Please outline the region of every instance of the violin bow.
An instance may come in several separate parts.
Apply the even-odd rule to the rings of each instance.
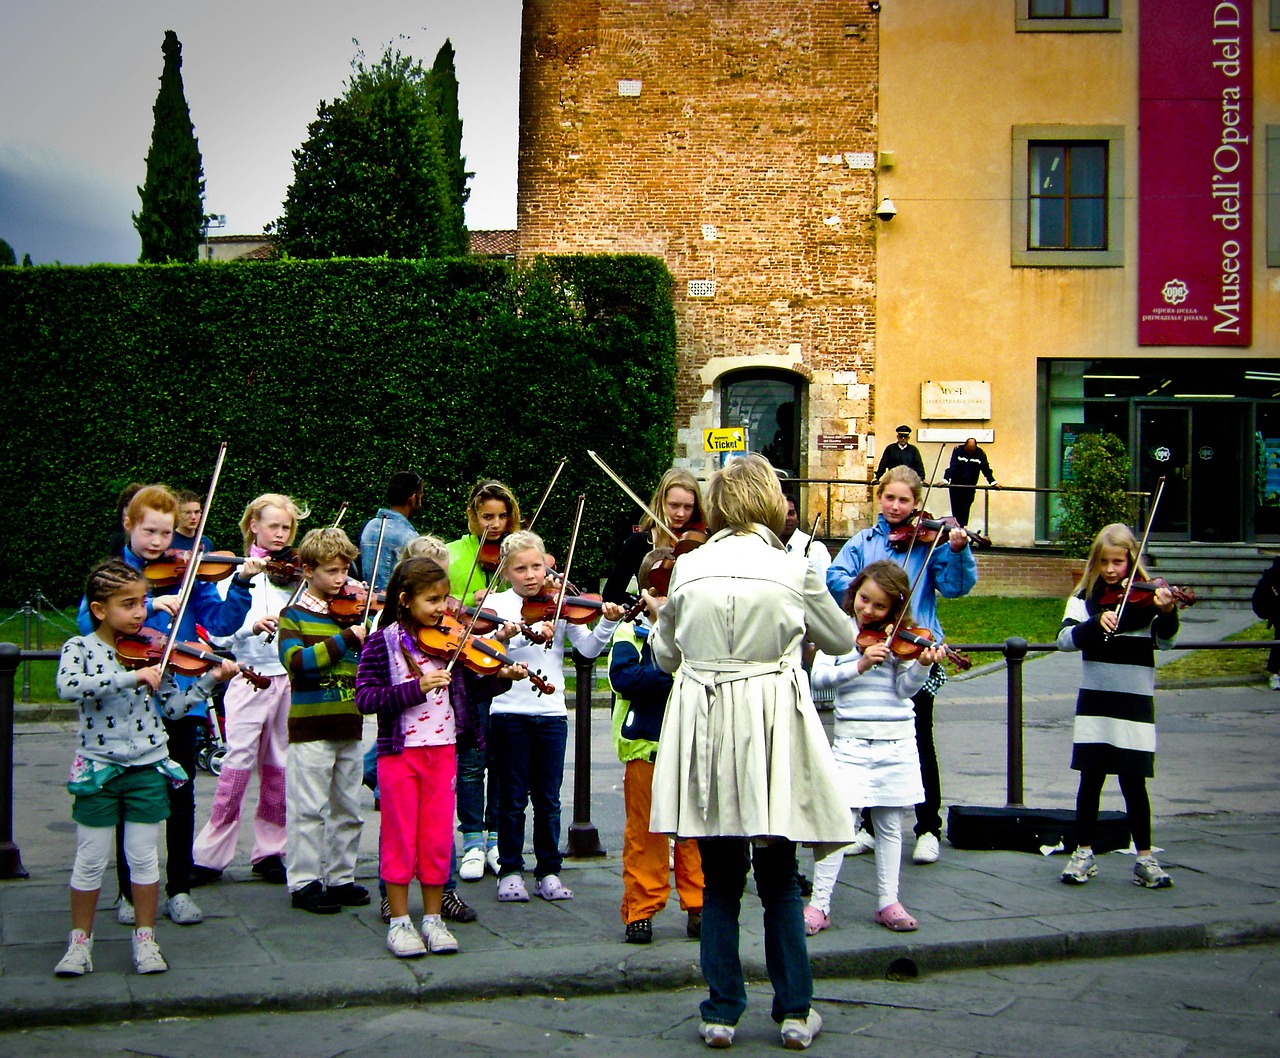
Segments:
[[[349,506],[349,502],[344,501],[341,505],[330,528],[338,528],[344,518]]]
[[[167,669],[177,639],[178,629],[193,589],[197,573],[204,554],[202,543],[204,531],[229,444],[223,440],[219,446],[214,468],[200,518],[194,534],[193,552],[179,590],[179,607],[171,622],[169,636],[159,666],[161,678]]]
[[[803,554],[807,559],[810,548],[816,535],[816,530],[822,516],[820,512],[815,518],[810,530],[809,539],[804,550]]]
[[[1116,610],[1117,620],[1116,626],[1118,630],[1126,605],[1130,597],[1134,578],[1142,556],[1145,551],[1156,513],[1165,485],[1166,478],[1162,476],[1157,480],[1157,485],[1145,528],[1135,556],[1134,567],[1129,572],[1124,593]],[[1104,641],[1109,641],[1115,633],[1104,633]]]
[[[473,613],[459,641],[458,646],[449,660],[445,667],[445,671],[452,673],[454,666],[459,659],[480,618],[483,607],[477,602]],[[506,555],[500,554],[499,562],[495,569],[490,584],[499,577],[506,560]],[[468,577],[464,583],[469,585],[477,565],[480,550],[478,546]],[[490,527],[485,527],[479,539],[481,547],[486,542],[492,531]],[[461,603],[465,607],[465,596]]]
[[[562,581],[562,587],[558,595],[556,608],[552,623],[553,634],[543,648],[549,651],[555,638],[554,630],[558,626],[569,584],[569,576],[572,565],[574,554],[585,502],[585,492],[578,497],[572,533]]]
[[[297,602],[307,582],[301,576],[296,587],[282,608],[281,612],[290,608]],[[340,507],[334,521],[328,528],[338,528],[349,506],[348,502],[344,501]],[[275,634],[274,630],[266,636],[265,642],[269,644],[274,641]],[[299,563],[299,573],[302,567]]]
[[[925,483],[926,491],[918,507],[913,534],[903,561],[903,566],[905,568],[916,543],[920,532],[920,522],[926,509],[934,478],[936,478],[942,457],[945,451],[946,442],[941,442],[934,470],[929,481]]]
[[[678,536],[652,508],[643,500],[608,466],[596,452],[588,449],[587,454],[622,490],[631,499],[647,514],[654,520],[655,524],[668,534],[673,541],[678,540]]]
[[[380,516],[380,525],[374,559],[374,568],[370,574],[369,585],[364,612],[362,618],[362,624],[368,624],[376,589],[376,575],[379,564],[384,542],[387,515],[383,512]]]
[[[547,485],[537,506],[527,526],[522,527],[531,531],[539,516],[567,461],[567,457],[560,460],[560,462]]]

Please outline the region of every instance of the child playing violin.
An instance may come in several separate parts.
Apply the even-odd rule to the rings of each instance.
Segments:
[[[367,632],[362,620],[345,626],[330,611],[331,601],[347,587],[349,568],[359,551],[340,528],[333,527],[308,531],[296,552],[306,583],[295,604],[280,613],[277,650],[291,683],[291,701],[287,725],[289,745],[286,769],[286,867],[292,907],[317,914],[337,914],[343,907],[369,904],[368,890],[354,882],[357,853],[363,822],[358,808],[362,775],[362,717],[355,704],[355,680],[359,651]]]
[[[256,765],[259,773],[259,794],[254,822],[254,844],[251,856],[253,874],[275,884],[283,884],[287,878],[282,858],[285,848],[285,769],[288,745],[287,724],[290,702],[290,682],[275,644],[267,640],[277,629],[280,612],[293,594],[293,585],[269,574],[254,578],[251,588],[252,604],[242,624],[232,635],[215,639],[216,644],[232,651],[240,662],[250,665],[270,683],[265,689],[257,689],[244,680],[232,681],[224,697],[226,754],[218,780],[209,820],[195,840],[192,884],[197,886],[216,880],[234,859],[239,832],[241,807]],[[247,557],[265,561],[291,550],[302,513],[290,497],[278,494],[261,494],[247,505],[240,522]]]
[[[448,570],[429,557],[403,559],[392,573],[380,625],[363,646],[356,682],[356,703],[361,713],[378,715],[378,787],[381,801],[380,874],[385,882],[390,913],[387,948],[400,958],[458,951],[458,943],[442,920],[443,890],[450,876],[456,766],[455,745],[463,731],[480,741],[479,720],[470,704],[474,696],[499,694],[527,673],[520,668],[503,664],[492,677],[475,675],[458,663],[450,674],[446,658],[434,655],[424,642],[446,614],[449,586]],[[408,914],[408,888],[415,876],[421,886],[424,912],[420,934]],[[517,630],[513,624],[500,630],[507,638]]]
[[[202,911],[191,897],[195,811],[194,782],[169,788],[170,811],[166,829],[166,913],[176,924],[187,925],[202,922]],[[162,560],[172,541],[179,505],[176,495],[163,485],[147,485],[136,492],[126,508],[123,519],[127,540],[120,557],[130,568],[143,572],[148,564]],[[213,636],[231,635],[240,627],[251,605],[250,579],[264,568],[260,559],[247,560],[227,584],[224,597],[212,581],[196,579],[176,637],[183,642],[198,640],[197,624]],[[207,710],[201,702],[183,716],[164,720],[170,755],[188,776],[195,776],[197,737]],[[132,924],[135,919],[127,857],[122,853],[123,831],[117,835],[117,878],[120,890],[116,913],[121,924]],[[167,632],[180,603],[177,594],[147,595],[145,626]],[[83,635],[92,632],[92,619],[87,596],[81,603],[76,623]],[[185,688],[190,679],[178,676],[178,685]]]
[[[903,821],[908,808],[921,800],[923,794],[911,699],[927,681],[931,666],[943,660],[943,647],[923,648],[917,661],[902,661],[892,653],[886,637],[864,642],[864,633],[895,625],[902,617],[911,586],[904,570],[892,561],[882,560],[864,566],[847,591],[845,609],[858,621],[860,647],[841,657],[818,656],[811,675],[814,690],[835,690],[835,721],[833,751],[851,809],[869,809],[874,824],[878,902],[874,920],[894,931],[913,931],[919,925],[904,908],[898,897]],[[830,902],[845,852],[841,849],[816,863],[811,901],[804,913],[807,934],[812,935],[830,926]]]
[[[662,517],[666,526],[678,533],[706,530],[701,488],[690,470],[674,467],[663,474],[649,504],[650,509]],[[629,601],[629,586],[637,575],[641,563],[650,550],[658,546],[672,547],[676,542],[656,524],[652,516],[646,512],[639,524],[622,545],[614,566],[601,592],[606,601],[622,603]]]
[[[218,681],[231,678],[239,671],[235,662],[223,661],[181,691],[169,671],[162,677],[158,664],[130,671],[117,655],[118,638],[138,635],[146,619],[148,586],[140,571],[116,558],[99,564],[89,574],[84,595],[93,632],[67,640],[63,648],[57,677],[58,697],[79,704],[79,748],[72,766],[68,790],[75,797],[72,814],[77,824],[77,850],[70,883],[72,924],[67,951],[54,969],[58,976],[79,976],[92,971],[93,924],[101,883],[117,826],[123,827],[123,853],[131,871],[134,924],[132,955],[136,971],[145,974],[164,972],[168,967],[155,938],[159,883],[157,843],[159,824],[170,815],[170,783],[188,784],[189,774],[169,756],[165,720],[176,719],[207,698]]]
[[[468,534],[447,544],[451,593],[466,606],[476,605],[490,587],[495,568],[488,558],[497,551],[505,534],[522,528],[520,508],[515,496],[505,484],[496,480],[483,480],[474,486],[468,498],[466,513]],[[482,742],[467,749],[459,749],[457,765],[457,815],[463,842],[463,853],[458,875],[467,882],[482,879],[486,865],[497,876],[497,778],[488,766],[486,745]],[[486,741],[489,733],[490,700],[482,697],[474,702]]]
[[[490,766],[499,775],[498,838],[498,900],[528,902],[529,896],[523,878],[524,862],[525,810],[532,799],[536,892],[545,900],[570,900],[574,894],[560,881],[560,794],[567,737],[567,711],[561,680],[566,642],[584,656],[593,659],[605,649],[624,610],[618,603],[602,603],[600,620],[594,628],[565,622],[539,621],[539,631],[550,637],[545,645],[537,645],[521,634],[511,639],[507,653],[532,671],[547,667],[554,675],[555,690],[542,696],[524,680],[493,700],[490,717]],[[514,590],[486,596],[485,605],[506,621],[520,621],[523,603],[542,592],[547,580],[545,548],[540,537],[526,530],[509,534],[502,543],[503,573]]]
[[[1057,643],[1060,650],[1082,652],[1083,664],[1081,686],[1077,698],[1071,768],[1080,772],[1077,800],[1077,847],[1060,878],[1067,884],[1085,884],[1098,871],[1093,849],[1102,788],[1108,775],[1117,775],[1138,857],[1133,869],[1134,884],[1149,888],[1169,888],[1173,882],[1152,853],[1150,808],[1145,779],[1154,776],[1155,745],[1154,650],[1172,648],[1180,628],[1174,594],[1164,586],[1147,596],[1152,605],[1127,605],[1122,616],[1101,604],[1100,597],[1132,576],[1148,578],[1139,561],[1138,543],[1126,525],[1114,524],[1102,528],[1091,547],[1082,579],[1067,604]]]

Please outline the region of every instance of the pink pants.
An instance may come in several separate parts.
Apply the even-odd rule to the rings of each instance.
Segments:
[[[258,691],[246,679],[236,678],[229,683],[224,697],[226,754],[213,801],[210,820],[195,840],[193,854],[195,864],[223,871],[233,860],[238,840],[241,806],[256,764],[260,783],[257,811],[254,820],[254,845],[251,858],[254,864],[271,855],[283,857],[285,846],[285,768],[288,748],[287,723],[290,701],[290,686],[287,674],[271,677],[269,687]]]
[[[381,803],[380,874],[385,883],[408,885],[416,878],[423,885],[443,885],[449,880],[453,845],[453,823],[455,802],[456,762],[455,745],[446,745],[405,748],[402,753],[378,757],[378,786]]]

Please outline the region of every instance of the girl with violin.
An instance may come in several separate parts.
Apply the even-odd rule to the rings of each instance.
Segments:
[[[183,926],[202,922],[202,911],[190,895],[192,880],[195,803],[194,783],[190,782],[169,789],[170,812],[166,828],[166,911],[172,921]],[[126,543],[120,556],[126,565],[141,572],[163,563],[172,541],[179,505],[176,495],[164,485],[148,485],[136,492],[124,512]],[[231,635],[241,626],[251,605],[250,580],[265,567],[261,559],[250,559],[241,564],[225,586],[225,596],[211,580],[197,579],[175,637],[188,643],[199,639],[197,625],[213,636]],[[197,735],[205,721],[207,707],[201,702],[182,717],[164,720],[170,755],[190,777],[196,774]],[[167,633],[179,606],[179,597],[152,587],[147,597],[145,626]],[[127,858],[121,852],[122,833],[118,837],[116,868],[120,891],[116,912],[121,924],[132,924],[134,915]],[[82,635],[93,631],[87,596],[81,603],[77,623]],[[191,679],[180,675],[175,679],[184,688]]]
[[[93,924],[102,878],[112,850],[114,828],[124,828],[123,852],[131,870],[134,924],[131,953],[138,973],[158,973],[168,969],[155,938],[159,883],[157,843],[160,823],[170,816],[169,783],[188,783],[190,774],[169,756],[167,734],[162,719],[176,719],[207,699],[218,681],[232,678],[239,670],[234,662],[221,660],[204,675],[180,689],[172,674],[153,664],[130,670],[120,660],[121,643],[138,635],[147,619],[148,584],[138,570],[116,558],[101,563],[90,572],[84,592],[92,633],[70,638],[63,646],[57,677],[58,697],[79,704],[79,744],[67,788],[74,797],[72,815],[77,824],[77,849],[70,882],[71,928],[67,952],[54,969],[58,976],[79,976],[92,971]]]
[[[1082,651],[1083,669],[1076,707],[1071,768],[1080,772],[1077,800],[1077,847],[1061,876],[1063,883],[1084,885],[1098,870],[1091,846],[1095,835],[1102,788],[1108,775],[1116,774],[1125,801],[1126,813],[1138,857],[1133,869],[1134,884],[1149,888],[1168,888],[1173,882],[1152,854],[1150,807],[1145,780],[1154,776],[1155,745],[1154,650],[1172,648],[1180,628],[1174,592],[1167,587],[1130,594],[1121,615],[1116,609],[1130,576],[1143,583],[1149,580],[1139,560],[1139,546],[1129,527],[1114,523],[1103,528],[1096,537],[1087,560],[1084,575],[1068,601],[1057,643],[1061,651]]]
[[[663,474],[649,504],[650,509],[662,517],[667,527],[675,531],[680,539],[674,539],[657,524],[651,514],[646,513],[622,546],[601,594],[603,599],[610,602],[624,603],[630,600],[630,586],[637,574],[644,557],[655,547],[674,547],[689,534],[689,544],[705,540],[706,519],[700,485],[689,469],[673,468]]]
[[[435,653],[434,640],[448,640],[441,630],[446,614],[450,583],[447,570],[429,557],[402,559],[391,576],[380,627],[365,640],[356,681],[356,705],[362,714],[378,716],[378,786],[381,800],[380,875],[385,882],[391,915],[386,946],[400,958],[458,951],[458,943],[442,920],[443,890],[450,877],[453,841],[455,746],[462,732],[480,741],[479,718],[470,705],[474,696],[499,694],[528,673],[520,667],[502,664],[491,676],[478,676],[459,664],[450,673],[447,657]],[[408,889],[415,876],[421,888],[424,911],[420,933],[408,914]],[[508,625],[501,632],[508,637],[517,630]]]
[[[932,548],[913,542],[909,534],[892,543],[923,500],[924,486],[919,475],[909,467],[901,466],[886,470],[875,493],[880,512],[874,525],[849,539],[826,571],[826,584],[837,601],[842,601],[853,579],[870,563],[888,558],[903,567],[915,589],[910,598],[910,620],[928,630],[935,641],[941,643],[945,637],[937,616],[936,597],[957,598],[968,594],[977,582],[977,567],[965,529],[956,526]],[[941,665],[935,665],[923,687],[913,695],[916,741],[920,758],[924,797],[916,806],[914,864],[928,864],[938,861],[942,823],[940,778],[933,734],[934,697],[947,678]],[[874,847],[872,834],[860,832],[853,851],[858,854]]]
[[[362,824],[359,802],[362,776],[362,718],[355,704],[355,679],[360,648],[367,634],[362,611],[353,606],[353,618],[338,617],[330,607],[348,588],[348,572],[359,551],[341,528],[330,527],[308,531],[296,550],[306,585],[293,605],[280,613],[277,642],[280,659],[290,678],[290,707],[287,726],[289,744],[286,768],[286,867],[292,907],[316,914],[338,914],[342,907],[369,904],[368,890],[353,881]]]
[[[916,660],[903,659],[891,648],[886,631],[902,620],[911,586],[906,574],[895,562],[880,560],[865,566],[847,590],[846,610],[857,620],[859,635],[854,651],[840,657],[819,656],[810,675],[815,690],[835,690],[835,719],[833,752],[849,805],[854,811],[869,810],[874,823],[878,902],[874,920],[894,931],[914,931],[919,924],[903,907],[898,896],[903,820],[909,807],[924,799],[919,757],[915,739],[912,698],[928,680],[930,667],[944,658],[942,646],[919,648]],[[830,926],[830,901],[845,853],[843,848],[815,863],[813,894],[805,913],[806,933],[811,936]]]
[[[282,857],[285,849],[285,774],[290,683],[274,642],[266,641],[277,629],[280,612],[288,602],[301,573],[292,548],[300,518],[307,516],[289,496],[263,493],[248,504],[240,521],[246,556],[271,563],[264,575],[255,577],[250,588],[252,604],[240,627],[229,636],[215,638],[215,644],[228,650],[268,680],[267,688],[257,689],[244,680],[232,681],[224,697],[226,753],[212,804],[210,819],[195,840],[192,884],[197,886],[217,879],[235,856],[240,824],[240,812],[255,766],[259,773],[259,793],[254,823],[254,844],[251,856],[252,873],[276,885],[287,881]]]
[[[469,607],[490,587],[491,578],[498,566],[500,546],[506,534],[522,529],[522,520],[518,502],[509,487],[500,481],[489,479],[478,482],[472,489],[467,502],[466,514],[468,534],[448,543],[451,593]]]
[[[532,799],[536,892],[545,900],[570,900],[574,894],[560,881],[560,794],[567,737],[567,708],[560,678],[566,643],[587,658],[597,657],[608,645],[624,609],[616,603],[598,603],[601,618],[594,628],[561,620],[552,625],[550,616],[538,619],[539,632],[548,638],[544,646],[533,642],[522,633],[511,639],[507,654],[532,670],[546,666],[556,676],[553,692],[541,695],[529,682],[519,682],[493,700],[490,715],[489,764],[498,774],[498,900],[528,902],[529,896],[523,879],[526,808]],[[502,543],[503,574],[514,590],[486,596],[485,605],[506,621],[520,621],[526,601],[541,597],[548,577],[543,539],[528,530],[509,534]]]
[[[522,519],[518,501],[510,489],[500,481],[490,479],[477,482],[468,498],[466,512],[468,534],[447,544],[451,594],[467,606],[477,606],[489,589],[497,567],[501,543],[508,533],[522,529]],[[458,875],[465,881],[479,881],[487,866],[496,878],[498,873],[497,830],[497,778],[488,766],[487,742],[489,733],[490,700],[481,698],[475,702],[486,739],[458,753],[457,813],[463,837],[463,853]]]

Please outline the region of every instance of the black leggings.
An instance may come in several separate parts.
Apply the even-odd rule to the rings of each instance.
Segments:
[[[1134,773],[1124,773],[1117,776],[1125,802],[1127,818],[1136,850],[1151,849],[1151,817],[1145,777]],[[1101,794],[1107,775],[1104,770],[1081,770],[1076,808],[1077,822],[1077,845],[1092,847],[1096,834]]]

